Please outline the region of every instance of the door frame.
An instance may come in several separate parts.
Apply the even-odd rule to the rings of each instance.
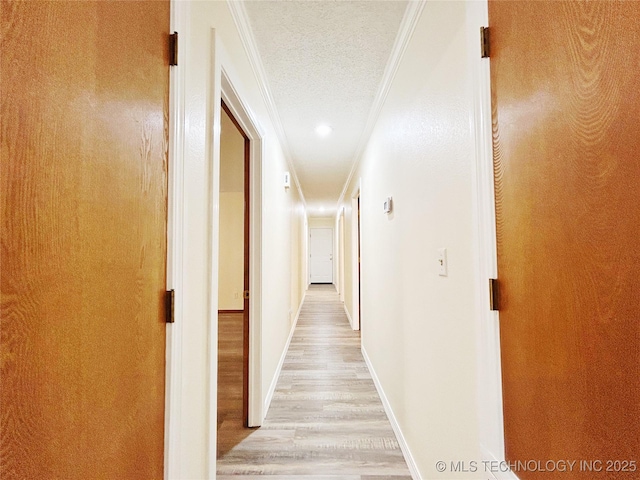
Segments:
[[[352,313],[351,317],[353,330],[361,330],[360,320],[361,292],[360,265],[359,256],[361,252],[361,234],[359,208],[358,202],[361,197],[361,187],[362,181],[360,177],[351,193],[351,206],[352,218],[351,225],[352,279]]]
[[[337,237],[338,263],[337,267],[338,273],[337,278],[338,292],[340,301],[344,303],[345,295],[344,274],[345,264],[344,260],[345,240],[345,234],[344,230],[345,222],[345,210],[343,206],[339,210],[337,218]]]
[[[208,282],[207,321],[208,325],[207,350],[207,390],[206,408],[207,452],[205,460],[208,472],[207,479],[216,477],[217,397],[217,327],[219,202],[220,122],[221,103],[223,99],[250,139],[251,186],[250,227],[250,282],[249,393],[248,416],[249,426],[260,426],[263,421],[261,352],[262,342],[261,322],[262,304],[262,237],[263,145],[264,131],[242,99],[246,96],[238,91],[242,84],[234,70],[232,61],[213,27],[210,36],[211,64],[206,81],[210,82],[207,106],[211,127],[207,134],[209,168],[207,217],[202,221],[206,222],[210,244],[206,259]],[[180,66],[170,68],[169,109],[167,263],[167,289],[175,289],[174,324],[167,324],[165,387],[165,438],[164,479],[182,478],[181,450],[183,394],[182,389],[183,380],[182,345],[184,314],[183,272],[185,267],[184,254],[184,189],[185,165],[184,136],[187,125],[185,115],[185,73],[184,62],[188,61],[187,41],[179,41],[178,45]],[[190,12],[189,2],[170,0],[171,13],[170,31],[184,32],[188,36]]]
[[[488,26],[488,0],[467,3],[467,47],[470,76],[471,114],[471,137],[475,147],[473,195],[475,228],[473,234],[475,273],[475,306],[477,327],[476,332],[477,357],[479,429],[480,448],[482,459],[489,461],[504,461],[504,427],[500,347],[499,313],[489,309],[489,278],[497,278],[497,247],[493,159],[490,60],[481,58],[479,52],[479,30],[481,26]],[[499,479],[518,479],[511,471],[496,474]]]
[[[222,109],[243,138],[243,148],[242,157],[244,177],[243,184],[244,212],[243,229],[243,311],[243,324],[242,333],[243,355],[242,398],[243,412],[243,423],[245,427],[249,426],[248,416],[249,390],[249,381],[248,376],[249,366],[248,362],[249,354],[249,342],[250,328],[249,321],[251,313],[251,304],[250,299],[244,296],[245,291],[251,291],[251,275],[250,266],[251,256],[250,252],[251,200],[251,142],[248,136],[223,98],[222,103]]]
[[[249,169],[251,173],[247,187],[250,200],[249,213],[249,287],[250,294],[249,303],[248,339],[249,345],[248,373],[247,426],[252,427],[259,427],[263,421],[261,351],[262,339],[261,322],[262,274],[261,270],[262,248],[262,168],[263,134],[233,84],[227,69],[222,66],[221,71],[221,99],[229,109],[249,140]]]
[[[184,149],[185,119],[185,68],[170,67],[169,94],[169,121],[167,215],[167,257],[166,290],[175,290],[174,305],[174,323],[166,324],[165,388],[164,480],[181,477],[180,441],[182,402],[182,355],[183,313],[184,229]],[[179,31],[186,32],[190,10],[188,2],[170,0],[170,32]],[[186,50],[184,42],[178,42],[178,58],[186,58]]]

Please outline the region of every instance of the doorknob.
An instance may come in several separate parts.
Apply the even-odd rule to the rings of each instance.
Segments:
[[[330,260],[334,259],[333,258],[333,256],[331,253],[329,257],[330,257]]]

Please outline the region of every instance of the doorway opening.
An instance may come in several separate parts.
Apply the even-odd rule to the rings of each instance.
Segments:
[[[351,302],[352,322],[352,329],[361,331],[361,241],[360,198],[361,192],[360,181],[351,194],[351,258],[352,284],[351,288],[352,294]]]
[[[251,140],[223,100],[221,104],[219,229],[218,316],[218,367],[217,454],[219,458],[249,434],[249,329],[250,307],[249,297],[250,287],[250,216]]]
[[[340,301],[344,302],[345,295],[345,291],[344,278],[345,280],[344,270],[345,266],[344,259],[345,245],[344,247],[345,236],[344,227],[345,223],[344,214],[344,208],[342,208],[339,215],[338,226],[338,289],[339,297]]]
[[[357,199],[357,215],[356,219],[357,225],[357,235],[356,239],[357,245],[357,276],[358,288],[357,292],[358,312],[358,330],[362,331],[361,298],[361,249],[360,238],[361,234],[360,213],[360,194],[358,194]]]

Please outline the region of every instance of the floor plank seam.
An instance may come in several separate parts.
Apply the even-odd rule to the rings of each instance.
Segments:
[[[271,480],[291,480],[298,478],[309,480],[411,480],[411,476],[398,442],[361,352],[359,333],[353,331],[333,285],[311,285],[300,310],[273,394],[269,411],[262,427],[239,436],[237,442],[222,449],[217,464],[218,479],[248,480],[268,475]]]

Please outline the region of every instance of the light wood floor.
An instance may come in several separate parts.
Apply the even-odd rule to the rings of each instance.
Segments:
[[[333,285],[312,285],[307,295],[277,386],[267,417],[262,427],[253,430],[245,429],[246,437],[221,455],[217,464],[217,478],[221,480],[255,479],[265,476],[270,480],[410,480],[411,477],[372,380],[361,354],[359,332],[352,331]]]

